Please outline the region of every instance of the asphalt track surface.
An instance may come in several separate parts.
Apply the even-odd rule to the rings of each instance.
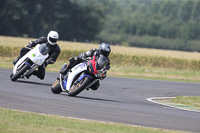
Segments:
[[[45,79],[46,80],[40,80],[33,76],[29,79],[21,79],[15,82],[12,82],[9,77],[12,70],[0,69],[0,107],[34,112],[57,115],[94,120],[129,124],[134,125],[138,125],[158,128],[179,130],[183,131],[200,132],[200,113],[198,112],[187,111],[165,106],[153,103],[146,100],[146,98],[159,97],[190,96],[200,96],[200,84],[179,82],[174,82],[150,80],[136,79],[123,78],[107,77],[101,84],[100,88],[96,91],[88,90],[90,91],[84,91],[75,97],[70,97],[65,93],[57,94],[53,94],[50,89],[51,85],[59,73],[47,73]]]

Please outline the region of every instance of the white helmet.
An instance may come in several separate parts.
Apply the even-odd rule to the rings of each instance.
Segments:
[[[49,43],[49,44],[54,45],[55,45],[59,37],[58,33],[55,31],[50,31],[48,34],[47,39]]]

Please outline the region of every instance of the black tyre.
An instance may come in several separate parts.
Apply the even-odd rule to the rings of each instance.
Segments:
[[[12,73],[10,77],[12,81],[16,81],[17,79],[21,77],[21,75],[23,75],[30,67],[28,65],[24,65],[26,66],[22,66],[24,67],[15,74],[14,76]]]
[[[74,84],[73,82],[73,86],[72,84],[70,91],[68,93],[69,96],[76,96],[77,95],[84,90],[91,81],[90,78],[86,77],[84,77],[80,82],[75,85]]]
[[[60,94],[62,91],[60,84],[60,80],[56,79],[53,84],[51,88],[51,91],[55,94]]]

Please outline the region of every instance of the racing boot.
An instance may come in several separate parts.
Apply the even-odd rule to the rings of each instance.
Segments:
[[[40,79],[43,80],[44,79],[44,75],[43,75],[37,70],[36,70],[31,74],[36,76]]]
[[[66,75],[68,71],[68,67],[67,63],[64,63],[60,71],[59,71],[62,75],[62,76]]]
[[[93,84],[90,88],[91,89],[95,91],[99,88],[100,84],[98,80],[97,82]]]
[[[32,74],[30,74],[25,77],[28,79],[29,79]]]
[[[14,60],[13,60],[12,64],[15,65],[18,61],[20,58],[20,56],[19,56]]]

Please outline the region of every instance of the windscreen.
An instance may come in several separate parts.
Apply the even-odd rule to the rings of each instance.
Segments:
[[[39,50],[42,55],[46,55],[49,51],[49,47],[44,43],[42,43],[39,48]]]
[[[105,68],[108,63],[108,59],[103,55],[100,55],[99,59],[97,61],[97,70],[101,70],[101,69]]]

